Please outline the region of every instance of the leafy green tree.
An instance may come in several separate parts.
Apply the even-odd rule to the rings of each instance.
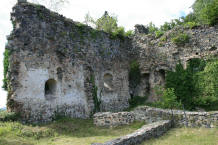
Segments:
[[[164,25],[163,25],[159,28],[163,31],[167,31],[171,29],[172,29],[171,23],[165,22]]]
[[[126,35],[126,37],[129,36],[133,35],[133,31],[129,30],[130,31],[125,32],[125,28],[121,26],[119,27],[117,23],[118,23],[117,17],[115,16],[109,15],[109,14],[106,10],[104,14],[104,15],[98,19],[97,20],[93,20],[95,19],[91,17],[89,13],[88,12],[85,16],[85,20],[84,23],[97,29],[98,30],[99,30],[112,34],[112,38],[118,37],[123,39]]]
[[[191,71],[185,70],[182,65],[181,63],[176,66],[175,72],[171,71],[168,71],[166,75],[166,88],[174,88],[175,94],[177,96],[177,100],[180,101],[180,99],[183,105],[184,103],[185,108],[189,110],[195,109],[194,108],[194,102],[192,97],[194,92],[194,83]]]
[[[197,75],[197,80],[198,78],[196,85],[197,85],[198,97],[196,101],[197,105],[198,105],[209,110],[218,109],[218,59],[212,59],[207,62],[206,66],[203,71],[199,72]]]
[[[158,27],[154,26],[156,25],[154,24],[151,22],[150,22],[147,27],[148,27],[149,33],[154,33],[159,30]]]
[[[197,19],[201,24],[205,24],[214,25],[218,23],[218,0],[196,0],[192,7],[194,11],[194,15],[195,14]]]
[[[104,32],[110,33],[115,32],[118,28],[118,23],[117,25],[118,20],[117,22],[117,17],[113,16],[110,16],[106,10],[104,14],[104,15],[95,22],[96,26],[96,29],[106,31]]]
[[[177,96],[175,94],[174,88],[168,88],[163,90],[163,94],[161,96],[160,101],[159,103],[162,108],[176,109],[180,109],[182,105],[180,104],[182,103],[177,100]]]

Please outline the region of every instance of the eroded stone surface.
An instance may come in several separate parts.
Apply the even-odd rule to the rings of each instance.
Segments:
[[[134,114],[130,112],[122,112],[114,113],[108,112],[104,112],[102,113],[98,113],[94,114],[93,118],[94,122],[95,125],[97,126],[101,126],[112,127],[122,125],[128,125],[134,122],[135,118],[134,119]]]
[[[146,121],[148,123],[156,122],[157,121],[169,119],[174,120],[175,126],[176,127],[182,126],[195,127],[204,127],[209,128],[218,127],[218,111],[208,112],[195,112],[185,111],[185,113],[181,110],[176,110],[164,109],[156,108],[145,106],[140,106],[142,107],[138,107],[132,112],[134,115],[136,120]]]
[[[13,26],[13,30],[8,39],[8,43],[6,47],[10,52],[9,63],[9,68],[7,78],[9,80],[8,87],[8,109],[21,113],[26,120],[33,121],[49,121],[56,114],[68,115],[72,117],[87,118],[91,116],[96,108],[95,104],[99,104],[100,111],[111,111],[116,112],[124,110],[129,107],[130,92],[134,92],[133,96],[149,96],[149,101],[154,101],[158,98],[154,91],[156,86],[162,86],[165,82],[165,70],[174,70],[176,64],[181,61],[185,66],[188,60],[196,57],[201,58],[210,55],[218,56],[218,37],[217,26],[211,27],[200,27],[192,29],[187,29],[178,27],[164,34],[165,40],[157,39],[151,35],[146,35],[146,29],[141,25],[136,26],[137,32],[133,37],[119,38],[112,38],[111,35],[104,32],[95,30],[78,22],[75,22],[49,10],[42,6],[31,4],[26,2],[15,5],[11,14],[11,19]],[[129,86],[128,74],[129,72],[129,63],[135,60],[139,62],[142,78],[140,83],[133,91]],[[183,46],[177,46],[171,42],[171,33],[184,32],[190,36],[190,41]],[[53,80],[54,84],[46,85],[47,80]],[[110,76],[109,81],[105,79],[105,75]]]
[[[119,111],[128,108],[129,91],[128,84],[128,58],[131,54],[129,52],[131,48],[131,43],[126,39],[122,40],[118,38],[112,40],[109,34],[99,31],[93,29],[80,23],[67,19],[60,15],[49,10],[42,6],[28,3],[18,3],[13,9],[11,16],[14,28],[11,34],[8,38],[8,43],[7,48],[10,52],[10,63],[8,75],[10,92],[8,97],[10,102],[8,108],[21,114],[26,120],[33,121],[49,121],[57,114],[66,115],[77,118],[86,118],[90,117],[94,110],[95,106],[94,97],[97,97],[100,103],[100,107],[101,111]],[[111,82],[112,86],[109,91],[104,85],[104,76],[107,74],[111,75]],[[53,83],[45,83],[49,80],[54,80]],[[95,96],[94,87],[96,87],[97,95]],[[19,108],[14,104],[18,104]]]

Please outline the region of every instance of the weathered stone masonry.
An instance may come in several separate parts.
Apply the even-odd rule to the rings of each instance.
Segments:
[[[162,46],[158,45],[161,40],[145,34],[146,29],[141,26],[139,31],[136,26],[136,34],[131,38],[114,38],[109,34],[96,30],[77,22],[75,22],[49,10],[42,6],[31,4],[26,2],[22,2],[15,5],[11,14],[11,20],[13,24],[13,30],[8,38],[8,44],[6,47],[10,52],[8,76],[7,74],[9,92],[8,99],[8,108],[16,112],[20,112],[25,119],[29,121],[50,121],[54,115],[59,113],[73,117],[80,118],[88,118],[93,114],[96,107],[99,107],[101,111],[111,111],[115,112],[124,110],[129,106],[128,101],[130,97],[130,92],[133,92],[137,95],[142,96],[149,95],[149,101],[155,101],[154,87],[158,85],[163,85],[165,81],[165,71],[174,69],[176,63],[180,61],[185,64],[190,59],[196,57],[203,57],[209,54],[217,56],[218,38],[217,26],[213,27],[201,27],[193,29],[188,29],[178,28],[170,31],[163,35],[168,38]],[[129,87],[128,75],[130,62],[137,60],[139,62],[142,77],[139,85],[132,91]],[[178,31],[183,31],[189,34],[191,38],[189,42],[183,46],[177,46],[170,41],[170,34]]]
[[[165,121],[161,121],[147,125],[142,126],[141,128],[132,133],[110,141],[108,141],[104,143],[94,143],[91,145],[136,145],[142,143],[144,141],[151,139],[155,137],[158,137],[162,135],[169,130],[172,126],[172,125],[171,121],[167,120]]]
[[[109,34],[97,31],[80,23],[74,22],[56,13],[50,11],[42,6],[25,3],[20,3],[15,6],[11,15],[11,19],[13,23],[14,28],[11,34],[8,38],[8,43],[7,48],[11,52],[10,59],[10,63],[8,75],[10,92],[8,98],[9,108],[17,112],[21,112],[23,117],[34,121],[39,120],[49,120],[57,113],[62,113],[71,117],[88,118],[94,111],[93,86],[97,86],[97,96],[101,102],[100,107],[102,111],[120,111],[128,107],[129,92],[128,87],[128,59],[131,46],[130,41],[118,39],[111,39]],[[90,79],[94,78],[94,84]]]

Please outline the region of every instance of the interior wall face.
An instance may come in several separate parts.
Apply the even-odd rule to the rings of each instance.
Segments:
[[[101,111],[111,111],[115,112],[123,110],[129,107],[128,99],[129,100],[130,97],[129,92],[128,70],[120,68],[118,69],[114,69],[118,67],[115,66],[112,66],[112,70],[107,70],[100,72],[96,74],[97,78],[96,82],[98,87],[98,96],[101,101]]]
[[[153,102],[159,99],[159,97],[156,93],[156,90],[159,89],[160,89],[160,87],[164,86],[165,82],[165,74],[162,69],[160,72],[160,70],[158,71],[152,71],[150,74],[149,78],[150,90],[149,94],[148,99],[147,101],[149,102]]]
[[[48,120],[55,116],[57,112],[58,113],[76,118],[85,118],[89,117],[90,113],[87,106],[87,100],[85,92],[84,84],[84,80],[83,65],[76,65],[69,67],[62,65],[55,61],[51,61],[47,59],[43,62],[48,62],[42,66],[37,67],[33,65],[21,62],[20,65],[18,81],[22,87],[18,87],[13,94],[13,99],[18,102],[22,102],[23,106],[22,113],[26,118],[30,118],[34,120]],[[46,87],[55,87],[49,91],[55,91],[48,94],[46,94]],[[48,80],[52,80],[49,86],[45,85]],[[60,76],[60,67],[63,71]]]
[[[148,74],[145,73],[140,75],[142,76],[141,77],[140,84],[136,87],[134,96],[138,96],[145,97],[149,96],[150,91],[149,76],[151,74],[147,73]]]

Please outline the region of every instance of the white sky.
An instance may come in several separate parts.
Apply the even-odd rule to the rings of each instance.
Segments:
[[[66,5],[60,13],[64,15],[69,18],[71,18],[75,21],[83,22],[85,14],[89,12],[92,17],[97,18],[103,15],[104,11],[108,11],[110,14],[114,14],[118,17],[118,21],[119,25],[123,26],[127,29],[134,29],[134,24],[147,24],[152,21],[155,25],[159,26],[165,22],[175,18],[179,18],[181,16],[186,15],[191,11],[190,7],[194,2],[196,0],[68,0],[71,2]],[[9,35],[11,30],[12,30],[12,26],[10,20],[10,14],[12,7],[16,2],[18,0],[1,0],[0,5],[1,6],[0,13],[0,86],[2,86],[3,74],[3,54],[6,42],[6,35]],[[0,108],[5,107],[6,105],[6,94],[0,87]]]

